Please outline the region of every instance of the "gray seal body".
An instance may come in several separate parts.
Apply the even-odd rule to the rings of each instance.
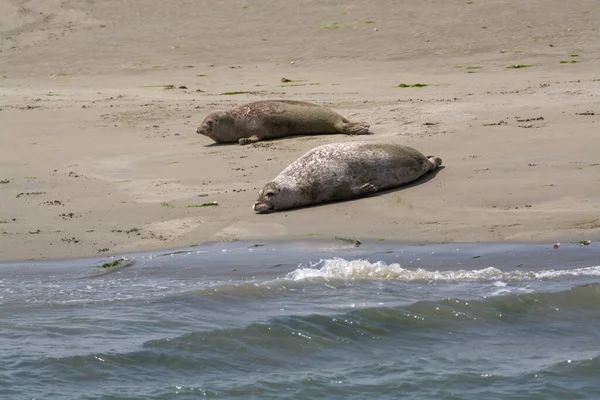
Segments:
[[[241,105],[227,111],[216,110],[208,114],[196,130],[197,133],[209,137],[218,143],[238,143],[243,145],[257,142],[261,140],[278,138],[296,135],[321,134],[330,134],[341,133],[351,135],[369,134],[369,124],[365,122],[350,122],[346,118],[326,107],[306,102],[287,100],[265,100]]]
[[[372,142],[350,142],[323,145],[312,149],[287,167],[274,179],[262,188],[252,210],[258,213],[266,213],[326,202],[353,199],[406,184],[439,167],[442,162],[441,158],[433,156],[426,156],[413,148],[396,144],[387,144]]]

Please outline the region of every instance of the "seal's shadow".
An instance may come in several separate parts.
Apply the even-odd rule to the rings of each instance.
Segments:
[[[342,133],[332,133],[310,134],[299,134],[276,138],[272,138],[264,139],[252,144],[245,145],[242,147],[249,147],[253,144],[260,143],[269,143],[284,142],[290,140],[302,138],[308,138],[316,136],[332,136],[337,135],[354,137],[357,136],[370,136],[376,134],[370,130],[368,133],[360,135],[349,135]],[[204,147],[208,147],[210,148],[214,147],[227,146],[240,146],[239,143],[234,142],[230,143],[217,143],[205,144]]]
[[[295,210],[311,208],[316,208],[330,205],[340,203],[345,203],[350,202],[359,201],[366,198],[383,196],[391,193],[405,190],[425,183],[435,178],[438,173],[446,167],[444,166],[440,166],[433,171],[432,171],[425,174],[416,180],[404,185],[392,188],[365,196],[344,200],[340,200],[332,201],[316,204],[312,204],[305,206],[287,210],[283,210],[279,212],[292,212]]]
[[[239,145],[238,143],[218,143],[214,142],[216,143],[206,144],[203,146],[206,147],[210,148],[214,147],[222,147],[236,145],[240,146]]]

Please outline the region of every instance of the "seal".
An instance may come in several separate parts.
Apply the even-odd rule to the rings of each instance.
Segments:
[[[254,212],[262,214],[332,201],[346,200],[363,197],[374,193],[406,184],[439,167],[442,163],[441,157],[425,156],[420,152],[413,148],[396,144],[388,144],[373,142],[348,142],[322,145],[311,150],[292,163],[275,178],[260,190],[258,199],[253,206]]]
[[[369,134],[369,124],[365,122],[351,122],[339,114],[323,106],[306,102],[287,100],[267,100],[244,104],[227,111],[219,110],[213,111],[206,116],[195,132],[209,137],[217,143],[237,143],[244,145],[257,142],[261,140],[308,134],[328,134],[341,133],[351,135]]]

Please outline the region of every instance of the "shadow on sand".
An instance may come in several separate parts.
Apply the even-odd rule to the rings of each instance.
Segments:
[[[271,143],[284,142],[288,140],[299,138],[308,138],[316,136],[330,136],[335,135],[350,136],[352,137],[357,136],[370,136],[376,134],[370,130],[368,133],[360,135],[347,135],[339,132],[333,133],[322,133],[302,134],[292,135],[281,137],[264,139],[252,144],[243,145],[249,147],[253,144],[262,143]],[[204,147],[214,147],[235,145],[239,146],[239,142],[233,142],[229,143],[213,143],[204,145]]]

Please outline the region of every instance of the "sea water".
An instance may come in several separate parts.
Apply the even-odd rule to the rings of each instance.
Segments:
[[[416,246],[374,241],[356,248],[321,242],[299,243],[234,243],[214,244],[175,251],[125,255],[120,267],[100,268],[105,259],[0,264],[0,398],[9,399],[377,399],[600,399],[600,246],[563,245],[558,249],[542,244],[455,244]]]

